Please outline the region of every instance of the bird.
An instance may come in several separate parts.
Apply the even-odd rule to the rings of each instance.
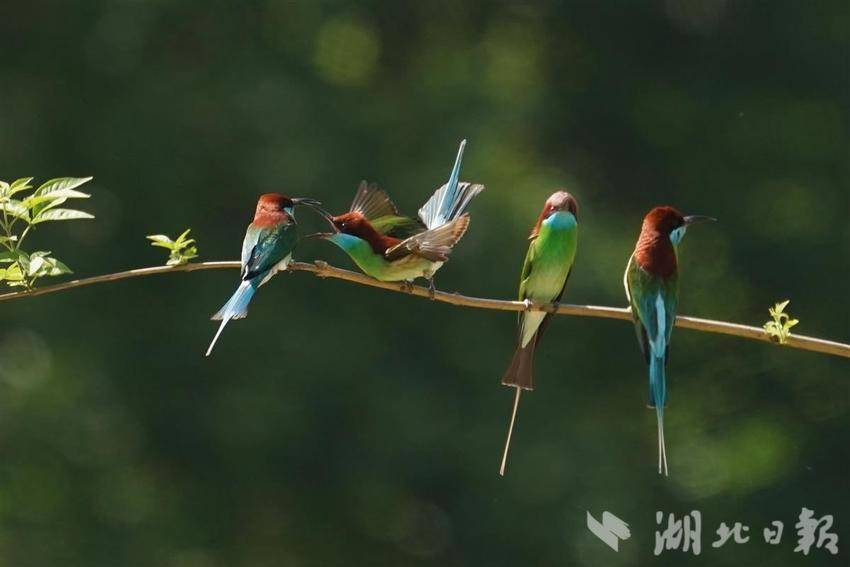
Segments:
[[[287,269],[288,265],[292,258],[292,252],[297,240],[297,226],[294,215],[295,206],[304,205],[315,209],[324,217],[329,219],[330,215],[322,210],[318,201],[308,198],[293,198],[277,193],[269,193],[259,196],[253,220],[248,226],[243,242],[241,254],[241,282],[232,296],[211,319],[222,321],[206,352],[206,356],[210,355],[222,331],[230,320],[244,318],[247,314],[247,308],[256,290],[279,271]]]
[[[414,279],[422,277],[428,280],[432,299],[435,292],[434,275],[448,259],[453,247],[466,232],[471,218],[464,211],[470,201],[484,189],[483,185],[458,181],[466,140],[462,140],[448,183],[439,188],[418,211],[418,220],[400,215],[386,192],[372,184],[361,183],[349,211],[333,217],[334,232],[318,234],[323,238],[332,242],[345,251],[364,273],[381,281],[401,281],[411,286]]]
[[[563,295],[576,256],[578,233],[578,207],[576,199],[569,193],[559,189],[548,198],[529,237],[530,241],[520,277],[519,300],[529,305],[533,302],[540,304],[558,303]],[[504,477],[508,453],[519,401],[522,390],[533,390],[533,372],[534,352],[552,317],[552,313],[537,311],[524,311],[518,315],[518,338],[515,353],[501,381],[503,385],[517,388],[499,474]]]
[[[666,402],[666,365],[671,334],[675,323],[678,300],[678,247],[688,227],[694,223],[717,220],[711,217],[700,215],[683,216],[678,210],[669,206],[660,206],[652,209],[643,220],[641,231],[634,250],[629,259],[624,276],[624,287],[633,318],[638,342],[649,368],[649,407],[656,409],[658,436],[658,473],[668,477],[668,469],[664,431],[664,410]]]

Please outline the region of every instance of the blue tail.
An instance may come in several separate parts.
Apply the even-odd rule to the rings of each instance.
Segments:
[[[650,353],[649,384],[650,406],[655,407],[657,416],[658,430],[659,460],[659,474],[663,473],[666,477],[668,473],[664,433],[663,416],[666,399],[665,357]]]
[[[448,182],[439,188],[425,204],[419,209],[419,217],[428,229],[436,228],[445,224],[460,216],[473,197],[483,190],[484,186],[465,182],[459,183],[460,171],[466,140],[463,140],[460,145],[456,159]]]
[[[210,355],[220,335],[224,328],[231,319],[237,319],[244,318],[247,314],[247,308],[256,290],[258,278],[252,278],[251,280],[243,281],[231,297],[225,304],[211,319],[222,321],[206,353],[206,357]]]
[[[447,185],[447,190],[440,202],[440,210],[446,210],[445,203],[450,203],[455,200],[463,155],[466,143],[465,139],[461,141],[455,161]]]

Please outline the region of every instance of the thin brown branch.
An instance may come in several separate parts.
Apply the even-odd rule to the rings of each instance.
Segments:
[[[626,308],[586,305],[561,304],[556,306],[551,304],[527,304],[522,302],[470,297],[458,294],[437,291],[433,297],[435,301],[472,308],[508,311],[542,311],[564,315],[617,319],[627,321],[632,321],[630,310]],[[43,295],[98,283],[115,281],[137,277],[168,273],[215,269],[239,269],[239,261],[217,261],[215,262],[191,263],[178,266],[161,266],[138,269],[70,281],[31,290],[4,294],[0,295],[0,301]],[[292,262],[290,270],[311,272],[318,277],[344,280],[363,285],[425,298],[431,298],[429,289],[419,286],[408,286],[402,283],[379,281],[363,274],[337,268],[320,261],[313,263]],[[763,328],[720,321],[678,315],[675,326],[699,331],[722,334],[766,342],[771,342]],[[792,334],[783,346],[850,358],[850,344]]]

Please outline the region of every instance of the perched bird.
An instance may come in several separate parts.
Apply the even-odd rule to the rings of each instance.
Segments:
[[[230,320],[244,318],[247,314],[247,307],[257,289],[279,271],[286,269],[292,257],[292,252],[297,239],[296,223],[293,209],[297,205],[306,205],[317,210],[324,216],[330,218],[328,214],[321,210],[319,202],[312,199],[302,198],[292,198],[276,193],[260,195],[257,205],[254,218],[247,228],[241,251],[241,283],[233,295],[217,313],[211,318],[222,321],[205,355],[210,355],[216,342],[224,328]]]
[[[565,191],[557,191],[548,198],[529,238],[530,242],[520,278],[519,299],[527,303],[558,303],[562,296],[576,256],[578,231],[577,212],[577,203],[574,197]],[[533,371],[534,351],[553,314],[537,311],[525,311],[518,315],[518,344],[512,360],[502,380],[502,384],[517,388],[499,475],[504,475],[507,457],[521,391],[533,389]]]
[[[668,475],[663,419],[666,396],[666,383],[665,368],[671,334],[675,323],[678,298],[678,246],[689,226],[697,222],[717,220],[710,217],[700,215],[684,216],[671,206],[654,207],[645,217],[635,249],[628,262],[624,277],[624,286],[634,320],[637,338],[649,368],[649,406],[656,409],[658,433],[658,473]]]
[[[471,200],[484,189],[483,185],[458,182],[465,141],[461,143],[448,183],[439,188],[419,211],[419,221],[399,215],[398,211],[385,192],[373,185],[361,184],[349,211],[332,219],[337,232],[321,234],[322,237],[334,243],[346,252],[363,272],[381,281],[411,281],[418,277],[427,278],[432,295],[434,291],[434,275],[448,258],[452,248],[466,232],[470,217],[463,212]]]

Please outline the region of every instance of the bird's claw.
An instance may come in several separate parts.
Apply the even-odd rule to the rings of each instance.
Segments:
[[[330,266],[326,261],[320,260],[314,260],[314,264],[318,269],[316,275],[323,278],[326,277],[326,272]]]
[[[401,291],[405,293],[412,294],[413,292],[413,283],[409,281],[405,281],[401,282],[400,287]]]
[[[433,279],[429,279],[429,289],[428,287],[429,295],[429,299],[433,301],[435,300],[435,296],[436,290],[435,286],[434,281]]]
[[[524,304],[524,309],[526,312],[530,312],[532,307],[532,302],[527,299],[525,299],[521,302]]]

